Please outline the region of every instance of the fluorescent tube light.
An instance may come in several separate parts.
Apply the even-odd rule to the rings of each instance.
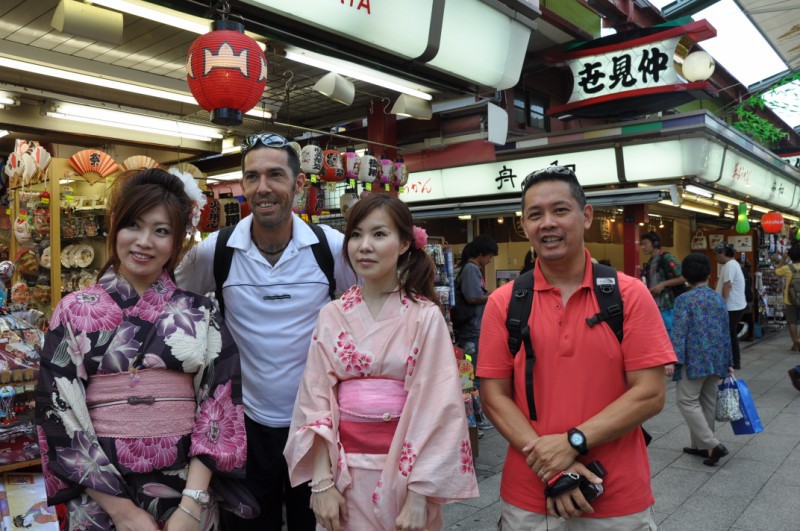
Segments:
[[[705,208],[701,206],[691,205],[683,201],[679,208],[695,212],[702,213],[714,216],[718,216],[720,213],[720,211],[716,211],[709,208]],[[671,201],[667,200],[658,201],[660,205],[661,204],[670,206],[674,206]]]
[[[473,217],[469,214],[465,214],[467,215],[459,215],[457,216],[459,220],[471,220],[472,218]]]
[[[51,67],[4,57],[0,57],[0,67],[4,67],[31,73],[98,86],[164,99],[197,105],[196,99],[190,94],[178,93],[114,80]]]
[[[430,88],[414,84],[413,86],[409,81],[346,61],[341,60],[292,46],[286,46],[285,51],[287,59],[356,79],[402,93],[414,96],[428,101],[433,100],[432,96],[423,90],[432,91]]]
[[[782,214],[785,219],[796,222],[800,221],[800,217],[799,217],[792,215],[786,214]]]
[[[763,213],[767,213],[772,211],[773,210],[760,206],[755,204],[751,206],[751,210],[752,210]]]
[[[215,128],[186,123],[180,121],[137,114],[69,103],[60,103],[55,106],[55,110],[47,112],[47,116],[105,126],[158,134],[182,138],[209,141],[222,138],[222,134]]]
[[[9,131],[7,130],[0,130],[0,138],[4,137],[8,135],[9,135]]]
[[[208,180],[223,181],[236,181],[241,180],[242,176],[241,170],[232,171],[215,175],[208,175],[207,178]]]
[[[685,186],[685,191],[691,193],[708,198],[712,198],[714,194],[712,192],[694,185],[689,184]]]
[[[744,201],[731,197],[722,194],[714,193],[714,198],[718,200],[729,204],[735,205],[739,206],[737,205],[741,203]]]
[[[8,95],[1,93],[0,94],[0,104],[13,106],[18,104],[18,100]]]
[[[151,20],[183,30],[202,35],[210,31],[210,20],[195,16],[140,0],[92,0],[92,4],[99,5],[125,13],[131,14],[147,20]],[[255,39],[262,51],[266,49],[266,44]],[[244,32],[252,38],[261,36],[249,32]]]

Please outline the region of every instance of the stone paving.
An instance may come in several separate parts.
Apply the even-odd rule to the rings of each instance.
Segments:
[[[746,381],[755,399],[764,428],[764,433],[747,436],[734,435],[730,426],[726,422],[717,426],[717,437],[731,452],[715,467],[704,466],[700,458],[684,454],[681,449],[689,443],[688,429],[675,403],[675,384],[668,380],[666,404],[662,412],[644,425],[654,438],[649,448],[657,523],[660,531],[712,531],[717,530],[800,531],[800,393],[791,384],[786,371],[800,362],[800,355],[789,352],[790,342],[787,330],[780,330],[752,343],[742,342],[742,370],[737,371],[737,377]],[[479,443],[479,455],[475,463],[480,489],[480,498],[445,506],[444,511],[446,529],[466,531],[494,530],[499,516],[499,488],[506,443],[497,430],[486,430]]]

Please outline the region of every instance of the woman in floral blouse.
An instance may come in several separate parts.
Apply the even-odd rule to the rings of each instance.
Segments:
[[[670,335],[677,358],[673,378],[676,382],[676,396],[677,404],[689,427],[691,445],[682,449],[687,454],[705,457],[704,464],[712,467],[729,452],[714,436],[714,428],[717,397],[717,386],[721,378],[733,373],[730,343],[728,312],[725,300],[707,285],[712,266],[708,257],[700,253],[691,253],[684,259],[681,267],[683,276],[693,289],[675,299],[674,323]],[[667,368],[668,376],[672,369]]]
[[[217,528],[218,506],[252,517],[254,504],[235,480],[244,476],[246,445],[238,352],[213,300],[177,289],[172,275],[194,230],[204,200],[191,175],[148,169],[126,172],[116,179],[109,210],[109,259],[96,284],[65,296],[54,310],[44,348],[38,384],[36,414],[49,504],[67,503],[70,530],[204,530]]]

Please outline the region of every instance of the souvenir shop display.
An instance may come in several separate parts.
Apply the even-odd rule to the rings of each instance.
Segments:
[[[4,310],[0,315],[0,471],[15,468],[21,464],[30,463],[39,457],[39,452],[34,422],[34,396],[36,381],[39,369],[40,355],[44,342],[44,333],[28,322]]]

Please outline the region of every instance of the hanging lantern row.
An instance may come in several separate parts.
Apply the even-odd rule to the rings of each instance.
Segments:
[[[351,188],[358,181],[371,186],[375,184],[398,189],[406,184],[408,180],[408,169],[402,157],[398,156],[394,161],[384,153],[377,159],[369,149],[363,156],[358,156],[354,148],[349,148],[343,153],[333,149],[324,150],[318,145],[311,143],[301,149],[301,171],[308,175],[313,183],[318,180],[329,182],[351,181]]]

